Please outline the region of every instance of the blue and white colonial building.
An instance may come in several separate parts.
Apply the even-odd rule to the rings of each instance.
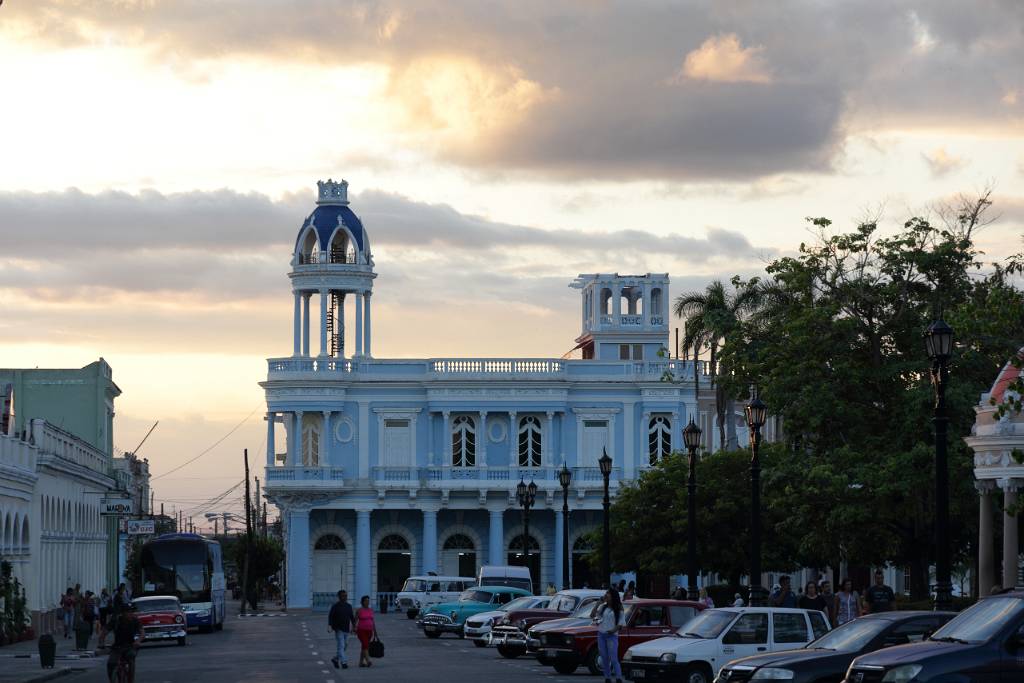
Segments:
[[[381,359],[372,353],[372,306],[375,275],[370,235],[349,205],[346,182],[320,181],[317,206],[299,228],[289,273],[294,301],[294,340],[292,356],[268,359],[267,410],[266,496],[280,508],[286,535],[286,595],[289,608],[324,607],[340,587],[356,597],[396,591],[408,575],[431,571],[452,575],[474,575],[479,565],[516,563],[522,552],[522,516],[513,492],[520,480],[536,482],[539,490],[529,527],[534,576],[539,586],[562,583],[562,494],[556,474],[564,463],[572,472],[569,529],[573,585],[597,584],[582,556],[589,551],[585,536],[601,524],[602,481],[597,462],[604,450],[613,458],[612,492],[682,445],[681,429],[692,416],[702,428],[711,450],[718,446],[712,396],[706,376],[697,378],[702,396],[695,396],[694,363],[668,360],[670,291],[668,274],[582,274],[570,283],[580,294],[581,331],[572,353],[560,358],[473,358]],[[346,325],[354,325],[354,349],[345,348]],[[319,337],[314,354],[310,336]]]

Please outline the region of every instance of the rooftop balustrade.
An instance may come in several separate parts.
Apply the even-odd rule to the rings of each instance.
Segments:
[[[106,476],[110,476],[113,465],[112,458],[101,450],[71,434],[41,419],[32,419],[30,431],[32,440],[37,447],[39,456],[55,456],[64,460],[72,462]]]

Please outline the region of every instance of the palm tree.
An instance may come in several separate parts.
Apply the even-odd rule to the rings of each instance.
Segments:
[[[724,391],[716,380],[718,372],[717,357],[719,347],[736,332],[743,318],[757,309],[762,294],[756,282],[741,284],[738,279],[733,279],[734,291],[730,292],[720,280],[714,280],[702,291],[694,291],[683,293],[676,298],[673,309],[676,316],[684,320],[685,329],[682,347],[694,349],[695,389],[699,390],[699,372],[698,355],[701,348],[709,349],[710,378],[715,390],[715,404],[721,447],[736,448],[735,424],[732,418],[732,398],[726,396]],[[728,441],[726,431],[726,413],[731,417],[728,421]]]

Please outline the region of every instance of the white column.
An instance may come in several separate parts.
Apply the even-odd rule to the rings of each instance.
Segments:
[[[555,464],[554,459],[554,452],[552,448],[554,436],[553,421],[554,411],[547,411],[544,432],[542,439],[541,465],[549,468],[553,468]]]
[[[357,599],[364,595],[372,595],[371,578],[371,538],[370,509],[359,509],[357,513],[355,572],[355,587]]]
[[[309,509],[294,509],[289,511],[288,518],[287,583],[287,607],[292,608],[307,608],[311,607],[309,515]]]
[[[275,429],[276,413],[272,412],[268,412],[266,416],[267,424],[267,434],[266,467],[272,467],[275,465]]]
[[[651,298],[651,287],[649,283],[645,283],[642,287],[643,299],[643,306],[642,325],[645,327],[649,327],[649,322],[651,314],[650,308]]]
[[[293,424],[292,445],[290,449],[288,458],[290,466],[298,466],[303,464],[302,457],[302,429],[303,411],[293,411]]]
[[[323,419],[323,432],[320,439],[321,458],[320,456],[319,466],[323,467],[330,466],[332,462],[330,451],[330,445],[333,441],[332,436],[332,432],[331,411],[322,411]]]
[[[327,324],[329,296],[327,290],[322,289],[319,291],[320,305],[320,356],[325,356],[329,355],[327,332]]]
[[[449,467],[453,464],[452,459],[453,455],[452,450],[452,439],[450,423],[450,411],[443,411],[443,425],[442,444],[443,462],[440,464],[444,467]]]
[[[1003,568],[1002,587],[1007,588],[1015,587],[1018,571],[1018,554],[1019,550],[1018,531],[1018,518],[1016,514],[1009,514],[1006,510],[1015,510],[1018,494],[1018,484],[1013,480],[1004,480],[1001,484],[1004,489],[1004,507],[1003,524],[1004,528],[1003,543]]]
[[[489,559],[488,564],[502,566],[507,564],[504,551],[504,541],[503,518],[504,510],[492,510],[489,511],[489,540],[488,555]]]
[[[302,293],[303,301],[302,344],[302,352],[303,356],[308,357],[310,352],[310,303],[311,293]]]
[[[294,333],[293,356],[299,356],[301,352],[301,325],[302,319],[301,298],[301,294],[297,292],[294,295]]]
[[[978,575],[979,597],[988,595],[995,584],[994,557],[993,508],[991,498],[991,486],[989,482],[975,482],[979,495],[979,538]]]
[[[487,436],[486,427],[487,411],[479,411],[479,422],[480,424],[477,441],[477,446],[478,450],[477,457],[477,466],[483,467],[487,467]]]
[[[564,538],[563,511],[558,507],[554,512],[555,521],[554,538],[554,578],[553,583],[557,586],[561,586],[561,589],[568,589],[570,586],[562,586],[563,570],[563,552],[562,554]]]
[[[616,285],[612,287],[613,306],[612,311],[613,319],[613,323],[617,325],[621,323],[621,303],[622,289],[621,285]]]
[[[439,572],[438,561],[437,511],[430,509],[423,509],[423,546],[422,573],[435,572]]]
[[[371,348],[371,293],[367,292],[364,297],[364,306],[365,310],[364,317],[365,338],[364,349],[365,356],[372,357]]]
[[[363,356],[363,313],[362,294],[358,292],[355,295],[355,357]]]

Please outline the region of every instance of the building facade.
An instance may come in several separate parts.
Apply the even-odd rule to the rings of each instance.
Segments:
[[[523,552],[523,520],[514,493],[519,481],[536,482],[539,491],[529,521],[532,570],[539,585],[562,584],[562,492],[556,475],[563,464],[571,471],[569,532],[572,584],[598,584],[582,557],[590,551],[586,535],[600,525],[603,485],[597,461],[605,450],[613,460],[612,492],[681,446],[681,429],[693,417],[714,449],[716,432],[710,391],[698,400],[694,387],[694,363],[669,360],[669,279],[667,274],[583,274],[570,283],[580,294],[581,333],[574,343],[578,358],[480,358],[376,359],[372,352],[372,300],[376,276],[368,231],[349,206],[346,182],[319,182],[317,206],[303,222],[297,236],[289,274],[294,304],[293,355],[268,360],[268,378],[262,383],[267,401],[266,497],[280,509],[286,532],[288,606],[297,608],[322,607],[340,587],[357,597],[397,591],[407,576],[428,571],[472,576],[480,564],[520,563]],[[702,388],[709,387],[706,364],[697,364]]]

